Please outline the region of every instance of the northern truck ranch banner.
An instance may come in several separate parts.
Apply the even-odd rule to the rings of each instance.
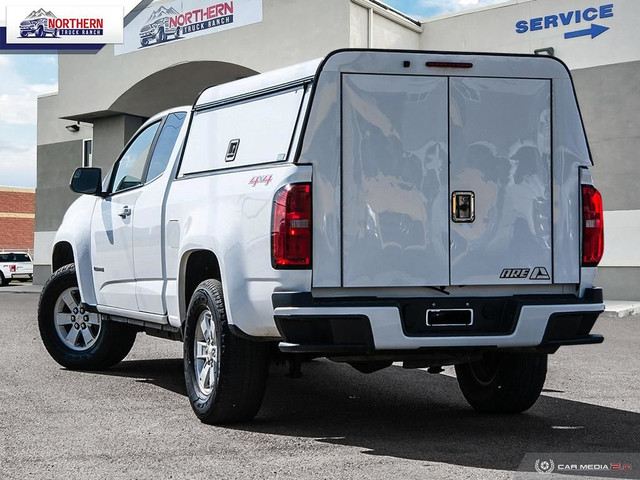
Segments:
[[[88,5],[74,6],[39,4],[32,5],[10,5],[6,7],[6,44],[10,45],[31,46],[58,46],[72,44],[94,44],[121,43],[123,39],[123,6],[110,6]]]
[[[124,27],[124,42],[120,45],[115,45],[115,56],[154,47],[251,24],[262,22],[262,0],[175,0],[169,2],[152,4],[139,12],[131,22]]]

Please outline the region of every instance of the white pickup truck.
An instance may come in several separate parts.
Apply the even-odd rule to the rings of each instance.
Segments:
[[[26,281],[32,280],[33,276],[33,265],[31,257],[27,253],[21,252],[0,252],[0,285],[4,286],[8,284],[13,280]]]
[[[588,171],[592,163],[570,75],[563,63],[547,56],[441,53],[414,51],[341,50],[315,61],[205,89],[192,106],[172,109],[149,119],[134,136],[103,181],[99,168],[82,168],[73,173],[71,189],[84,194],[68,209],[51,251],[54,274],[44,288],[39,305],[39,328],[46,348],[57,362],[71,369],[103,369],[125,358],[138,330],[183,341],[185,385],[195,414],[206,423],[225,423],[250,420],[262,402],[270,358],[277,348],[294,357],[327,357],[368,373],[401,361],[407,368],[427,368],[436,373],[443,365],[454,365],[462,392],[472,406],[481,412],[522,412],[538,399],[546,376],[547,356],[563,345],[601,343],[604,337],[589,333],[604,308],[601,289],[592,287],[596,268],[603,252],[603,215],[601,198]]]

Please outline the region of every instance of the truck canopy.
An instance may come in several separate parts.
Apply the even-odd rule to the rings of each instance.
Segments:
[[[592,165],[569,72],[561,62],[551,57],[535,56],[348,50],[333,53],[319,66],[297,162],[313,164],[313,287],[422,287],[575,284],[580,282],[580,167]]]

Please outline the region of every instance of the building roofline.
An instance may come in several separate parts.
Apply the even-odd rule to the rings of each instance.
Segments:
[[[0,192],[22,193],[35,193],[35,188],[25,187],[0,186]]]

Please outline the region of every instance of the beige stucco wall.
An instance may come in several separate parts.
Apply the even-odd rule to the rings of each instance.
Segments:
[[[255,71],[262,72],[324,56],[330,50],[349,46],[349,1],[335,0],[310,1],[306,0],[285,1],[279,0],[263,0],[263,22],[221,32],[121,55],[114,56],[114,45],[106,45],[98,54],[61,55],[59,61],[59,101],[64,107],[59,110],[62,115],[70,117],[87,113],[107,111],[117,98],[133,86],[155,72],[182,63],[198,61],[214,61],[240,65]]]

